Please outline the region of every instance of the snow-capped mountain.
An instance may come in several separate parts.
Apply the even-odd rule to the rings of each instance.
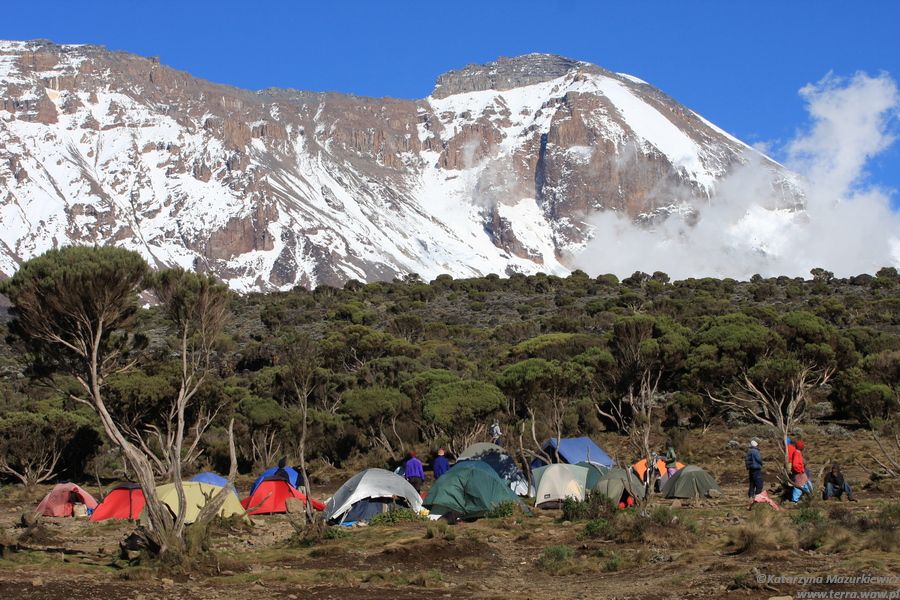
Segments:
[[[389,278],[412,271],[427,279],[444,272],[457,276],[542,271],[563,274],[591,235],[590,216],[600,210],[616,210],[637,220],[694,211],[715,196],[716,183],[754,151],[642,80],[557,56],[532,54],[450,72],[439,77],[430,97],[415,101],[274,89],[253,92],[206,82],[146,58],[96,47],[33,42],[0,42],[0,271],[8,275],[23,261],[55,246],[67,244],[114,244],[137,250],[156,266],[173,265],[214,272],[238,290],[274,289]],[[782,176],[779,166],[769,163],[774,181]]]

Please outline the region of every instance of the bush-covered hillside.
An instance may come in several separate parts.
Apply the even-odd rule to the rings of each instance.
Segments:
[[[754,277],[750,282],[705,278],[673,282],[663,273],[637,273],[621,281],[611,274],[592,278],[579,271],[566,278],[544,275],[456,279],[444,275],[427,284],[414,275],[392,282],[365,284],[351,280],[343,289],[329,288],[232,297],[230,321],[216,347],[215,374],[204,382],[195,410],[214,420],[203,441],[201,461],[227,469],[226,419],[232,416],[243,471],[295,452],[300,424],[295,390],[284,373],[293,362],[314,366],[309,399],[313,414],[307,456],[338,464],[361,454],[377,453],[378,460],[398,459],[405,450],[446,445],[457,452],[497,418],[507,434],[531,445],[533,421],[537,440],[553,434],[587,434],[621,425],[610,409],[649,374],[656,380],[662,436],[667,428],[714,427],[729,414],[711,398],[728,398],[750,383],[776,394],[789,391],[799,370],[827,374],[827,384],[810,388],[816,410],[833,410],[835,416],[875,428],[896,427],[900,380],[900,276],[889,267],[877,273],[839,280],[824,270],[814,270],[811,279]],[[106,448],[93,413],[65,395],[72,382],[56,376],[51,386],[34,372],[21,344],[6,329],[0,357],[0,449],[8,462],[38,446],[60,447],[62,475],[78,478],[89,472],[111,477],[121,473],[121,460]],[[135,368],[108,379],[106,397],[117,417],[140,433],[165,419],[163,408],[179,388],[178,367],[159,308],[140,309],[135,331],[147,341]]]

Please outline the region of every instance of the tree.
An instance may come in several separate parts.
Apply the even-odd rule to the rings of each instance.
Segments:
[[[394,461],[398,458],[398,451],[388,434],[388,426],[401,452],[403,451],[403,440],[397,432],[396,426],[399,415],[411,405],[408,397],[398,389],[377,386],[367,388],[358,388],[347,391],[343,396],[343,404],[342,409],[351,419],[355,424],[366,432],[370,446],[383,448]]]
[[[67,393],[71,399],[89,406],[95,411],[108,438],[120,449],[143,489],[150,528],[147,534],[149,545],[163,560],[177,564],[183,559],[186,548],[183,524],[185,504],[183,490],[178,491],[182,509],[174,520],[157,495],[151,457],[127,433],[111,414],[104,396],[105,384],[109,377],[132,368],[136,362],[137,339],[131,333],[137,306],[137,295],[144,287],[149,273],[147,264],[137,253],[114,247],[70,247],[51,251],[25,263],[15,275],[3,284],[3,289],[15,306],[13,330],[31,346],[37,366],[47,367],[75,377],[81,390]],[[183,375],[174,414],[177,451],[173,450],[175,482],[180,489],[181,444],[184,434],[184,409],[195,391],[199,373],[208,366],[212,335],[221,320],[216,314],[216,288],[209,279],[174,275],[157,281],[158,293],[179,333]],[[201,510],[198,530],[215,515],[225,498],[225,488]],[[232,480],[236,473],[232,439]]]
[[[316,378],[321,360],[318,344],[306,335],[295,334],[287,337],[282,343],[278,352],[280,360],[284,365],[283,380],[287,389],[288,405],[299,413],[300,427],[298,446],[300,471],[303,481],[307,522],[313,522],[315,513],[313,508],[306,462],[306,450],[310,416],[310,399],[316,387]]]
[[[710,395],[712,400],[726,407],[737,410],[757,421],[773,428],[778,440],[778,445],[783,448],[785,463],[787,463],[787,450],[782,441],[794,431],[803,418],[810,403],[812,390],[827,383],[833,373],[832,369],[827,368],[821,369],[804,364],[792,357],[763,358],[743,374],[741,381],[721,397]]]
[[[56,476],[65,462],[65,456],[76,450],[71,447],[73,442],[84,441],[79,439],[83,431],[90,431],[96,437],[86,419],[77,415],[54,409],[40,413],[20,411],[7,412],[0,419],[0,472],[14,477],[27,487],[50,480]]]
[[[463,380],[434,386],[424,398],[423,415],[426,423],[431,427],[433,438],[444,437],[452,453],[458,453],[477,439],[486,429],[486,420],[503,408],[505,401],[504,394],[495,386],[478,380]]]

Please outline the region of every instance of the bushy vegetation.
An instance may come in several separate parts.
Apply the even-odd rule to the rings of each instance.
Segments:
[[[590,434],[621,425],[608,417],[611,404],[636,385],[649,369],[655,374],[662,427],[706,427],[733,415],[710,397],[728,398],[748,382],[774,390],[788,389],[802,371],[828,372],[830,385],[809,390],[808,402],[831,402],[837,414],[882,429],[897,421],[900,380],[900,276],[887,267],[876,274],[840,279],[819,271],[808,279],[754,277],[750,282],[704,278],[672,282],[663,274],[637,273],[619,282],[614,276],[589,277],[578,271],[565,278],[542,274],[457,280],[444,275],[427,284],[414,275],[390,282],[360,284],[231,297],[231,317],[216,344],[212,369],[193,399],[191,419],[212,419],[190,468],[228,469],[227,424],[232,417],[240,471],[250,472],[272,464],[281,455],[297,458],[301,418],[290,373],[292,360],[309,366],[306,460],[315,479],[317,466],[364,460],[370,464],[394,463],[409,449],[443,446],[456,453],[474,439],[483,439],[485,426],[497,418],[508,432],[534,420],[537,437]],[[78,383],[63,373],[58,363],[35,363],[8,321],[0,354],[0,427],[45,440],[64,457],[55,468],[58,477],[121,476],[121,462],[110,460],[97,416],[71,397]],[[137,366],[105,380],[107,401],[114,418],[136,431],[158,423],[180,383],[179,366],[171,351],[173,341],[161,308],[135,306],[132,324],[123,332]],[[0,444],[0,450],[11,471],[22,470],[21,444]],[[298,335],[314,341],[303,347],[294,343]],[[67,420],[47,429],[63,413]]]

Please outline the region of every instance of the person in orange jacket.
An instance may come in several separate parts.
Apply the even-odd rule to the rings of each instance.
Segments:
[[[790,451],[791,446],[789,446],[788,454],[790,459],[790,465],[793,482],[793,486],[791,501],[795,503],[799,501],[804,493],[812,494],[812,484],[807,473],[805,462],[802,452],[806,446],[803,440],[797,440],[793,447],[793,452]]]

